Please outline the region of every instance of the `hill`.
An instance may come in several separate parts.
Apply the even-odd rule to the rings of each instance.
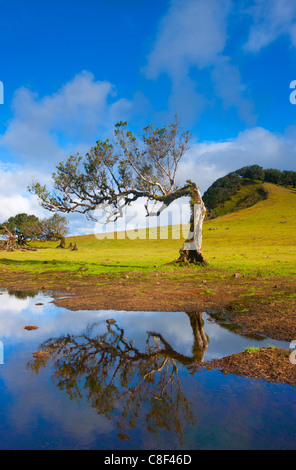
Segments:
[[[268,194],[264,186],[260,181],[256,181],[241,179],[239,186],[235,187],[235,191],[232,195],[228,195],[225,201],[223,197],[221,202],[215,201],[215,204],[212,204],[211,209],[208,209],[208,218],[210,219],[218,217],[232,212],[239,211],[246,208],[251,207],[259,202],[268,198]]]
[[[227,202],[228,206],[224,208],[228,213],[206,221],[204,225],[203,251],[212,268],[264,275],[296,275],[296,192],[270,183],[253,184],[253,188],[264,192],[265,198],[249,207],[231,212],[229,206],[234,205],[239,206],[238,200],[243,199],[243,192],[248,186],[242,188],[233,199]],[[170,226],[148,231],[128,232],[127,237],[119,233],[115,239],[92,235],[67,238],[67,244],[76,242],[80,251],[74,252],[67,250],[56,249],[57,242],[37,242],[33,244],[39,248],[37,252],[23,252],[1,253],[0,268],[23,269],[37,272],[52,271],[64,271],[94,274],[105,273],[117,273],[137,271],[147,272],[172,269],[167,264],[176,258],[183,241],[187,234],[188,226],[181,227],[183,236],[179,237],[179,226]]]
[[[286,274],[296,274],[295,260],[296,256],[296,192],[270,183],[265,183],[259,186],[266,195],[264,199],[250,207],[237,211],[231,212],[208,221],[205,225],[204,238],[204,253],[209,255],[215,265],[228,269],[241,269],[249,271],[255,268],[264,275],[269,273]],[[234,199],[230,200],[228,204],[233,204],[238,198],[238,192]]]
[[[261,183],[270,183],[282,186],[291,189],[296,187],[296,172],[292,171],[282,171],[275,169],[264,169],[258,165],[251,165],[232,172],[214,182],[203,195],[203,199],[208,210],[208,218],[213,218],[231,212],[250,207],[260,201],[266,199],[267,195]]]

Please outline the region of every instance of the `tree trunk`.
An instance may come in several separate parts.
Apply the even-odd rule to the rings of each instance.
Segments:
[[[18,245],[16,237],[13,235],[7,227],[3,225],[4,226],[0,226],[0,230],[4,230],[7,241],[3,242],[3,244],[1,244],[1,249],[3,249],[7,251],[13,251],[16,249],[18,249]]]
[[[180,255],[176,262],[179,263],[191,263],[205,267],[208,265],[203,255],[201,250],[202,246],[202,237],[203,223],[206,213],[206,209],[204,204],[198,187],[194,185],[191,191],[191,199],[190,204],[191,210],[190,229],[189,234],[180,251]]]
[[[194,342],[192,350],[194,359],[199,362],[203,362],[205,354],[207,350],[209,342],[209,338],[206,334],[204,330],[204,323],[203,314],[200,312],[189,312],[191,313],[185,312],[189,317],[193,333],[194,338]]]

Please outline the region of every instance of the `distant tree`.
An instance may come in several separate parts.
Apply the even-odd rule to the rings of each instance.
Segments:
[[[282,173],[281,180],[283,185],[287,187],[288,186],[292,186],[294,189],[296,186],[296,172],[294,171],[283,171]]]
[[[80,156],[70,156],[65,162],[61,162],[57,167],[57,173],[53,174],[54,192],[48,191],[46,187],[36,182],[29,190],[40,198],[42,206],[51,211],[68,213],[75,212],[81,213],[94,220],[94,211],[99,205],[110,211],[106,221],[114,221],[123,214],[123,209],[140,198],[146,198],[145,210],[147,216],[157,216],[174,201],[182,197],[189,197],[191,210],[190,233],[180,252],[179,262],[186,262],[207,265],[201,250],[202,242],[202,228],[206,210],[199,189],[195,183],[189,179],[183,187],[178,186],[176,182],[176,175],[180,160],[189,147],[190,134],[181,130],[176,119],[173,124],[157,129],[153,124],[144,128],[141,136],[137,139],[131,131],[127,131],[127,122],[116,123],[113,144],[109,139],[105,141],[98,140],[95,146],[86,154],[84,159]],[[151,202],[155,203],[152,208]]]
[[[265,176],[265,172],[261,166],[257,165],[250,165],[252,166],[248,166],[241,168],[242,169],[236,171],[235,174],[241,177],[246,178],[253,180],[257,180],[264,181]]]
[[[0,250],[10,251],[14,251],[18,246],[16,237],[11,232],[5,225],[0,225]]]
[[[27,241],[31,234],[30,227],[35,227],[39,222],[39,218],[34,215],[29,215],[25,213],[20,213],[15,216],[11,217],[5,222],[3,224],[17,239],[17,243],[20,245],[25,245]]]
[[[266,169],[265,172],[265,182],[269,182],[275,184],[280,184],[282,179],[282,174],[280,170],[274,169]]]
[[[24,212],[13,217],[11,217],[1,225],[6,227],[17,240],[18,245],[22,246],[27,244],[27,240],[62,240],[67,232],[68,228],[68,223],[65,217],[55,214],[49,218],[41,220],[34,215],[29,215]]]
[[[204,202],[207,208],[210,210],[214,209],[218,204],[228,201],[242,186],[243,182],[241,178],[235,173],[230,173],[224,177],[220,178],[213,183],[204,194],[203,197]]]
[[[47,240],[60,239],[60,238],[65,236],[68,231],[68,222],[65,217],[56,213],[51,217],[43,220],[41,224],[42,226],[43,238]]]
[[[271,183],[279,185],[290,186],[296,187],[296,172],[292,171],[281,171],[277,169],[264,169],[258,165],[250,165],[239,169],[227,175],[216,180],[206,191],[203,196],[203,200],[211,214],[213,210],[219,205],[231,199],[231,197],[239,191],[243,185],[249,184],[248,180],[255,181],[259,180],[259,181]]]

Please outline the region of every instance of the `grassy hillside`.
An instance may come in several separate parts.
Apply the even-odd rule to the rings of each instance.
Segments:
[[[283,275],[296,274],[296,191],[288,190],[265,182],[262,186],[267,193],[267,199],[241,211],[230,213],[212,220],[205,224],[204,243],[204,251],[213,265],[228,269],[241,269],[249,272],[253,270],[260,272],[264,275],[273,273]]]
[[[268,198],[268,193],[262,183],[258,181],[244,180],[242,185],[240,189],[228,200],[224,202],[218,204],[215,208],[211,210],[210,214],[210,218],[214,218],[233,212],[239,211],[249,207],[251,207],[259,202]]]
[[[227,270],[266,275],[296,275],[296,193],[272,184],[264,183],[261,188],[267,194],[267,198],[248,208],[238,211],[229,213],[206,222],[204,226],[204,253],[212,268],[219,268]],[[96,274],[103,273],[116,273],[142,270],[146,272],[159,269],[172,269],[164,265],[177,257],[183,240],[178,238],[178,227],[174,226],[157,230],[152,228],[149,233],[144,230],[139,230],[137,239],[124,238],[118,233],[118,239],[98,239],[93,235],[69,238],[67,242],[76,242],[79,248],[78,252],[56,249],[57,243],[38,243],[38,252],[0,252],[0,269],[26,269],[40,272],[65,270]],[[230,209],[237,205],[238,196],[234,195],[236,199],[228,202]],[[187,235],[187,226],[183,234]]]

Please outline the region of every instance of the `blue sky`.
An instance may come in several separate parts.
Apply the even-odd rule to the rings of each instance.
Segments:
[[[182,125],[193,133],[191,147],[180,167],[179,180],[195,179],[203,191],[217,178],[245,165],[257,163],[265,167],[296,170],[296,106],[289,102],[290,82],[296,79],[296,2],[289,0],[151,0],[147,2],[132,0],[0,0],[0,80],[4,83],[5,101],[0,107],[0,220],[22,211],[45,215],[35,198],[27,193],[26,188],[35,178],[48,183],[57,163],[73,152],[85,152],[99,138],[108,138],[117,120],[128,120],[134,131],[153,121],[158,124],[169,123],[177,112]],[[89,231],[89,226],[76,217],[71,228],[73,233]]]

